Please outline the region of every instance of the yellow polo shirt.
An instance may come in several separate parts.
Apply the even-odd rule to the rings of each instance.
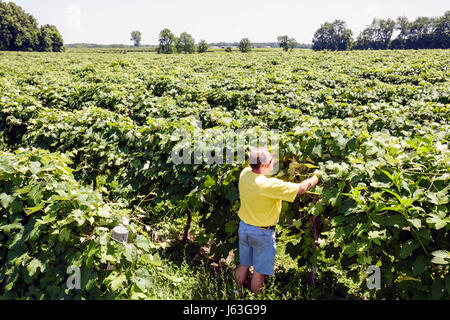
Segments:
[[[286,182],[276,178],[269,178],[261,174],[254,173],[250,167],[247,167],[241,171],[239,182],[240,206],[238,215],[245,223],[256,226],[271,226],[277,224],[281,210],[281,201],[284,200],[290,202],[294,202],[299,189],[299,184]]]

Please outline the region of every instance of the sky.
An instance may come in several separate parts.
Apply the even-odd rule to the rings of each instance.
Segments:
[[[400,16],[405,16],[412,20],[420,16],[442,16],[450,7],[449,1],[443,0],[334,0],[228,0],[222,1],[210,0],[78,0],[5,0],[9,2],[14,2],[36,18],[39,25],[48,24],[56,25],[63,37],[65,43],[132,44],[130,33],[135,29],[142,32],[142,44],[157,44],[159,32],[168,27],[176,36],[185,31],[193,36],[197,42],[202,39],[208,42],[238,42],[246,36],[253,42],[276,42],[277,37],[285,34],[296,39],[299,43],[311,43],[315,31],[325,22],[340,19],[345,21],[356,37],[374,17],[395,19]]]

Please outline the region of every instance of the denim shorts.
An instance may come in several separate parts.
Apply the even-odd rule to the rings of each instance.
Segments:
[[[244,223],[241,219],[239,227],[239,254],[240,264],[244,266],[254,266],[254,271],[267,275],[273,275],[274,264],[276,251],[275,236],[275,231],[270,229],[264,229]]]

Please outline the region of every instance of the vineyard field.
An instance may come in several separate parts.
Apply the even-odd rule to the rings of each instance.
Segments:
[[[232,270],[238,265],[239,173],[248,164],[239,162],[175,164],[171,158],[172,152],[180,142],[179,129],[193,134],[200,131],[206,143],[197,145],[201,152],[217,152],[217,142],[238,138],[245,131],[260,133],[277,129],[279,169],[274,177],[298,183],[318,169],[324,172],[320,184],[310,191],[320,197],[314,205],[309,194],[300,196],[292,203],[284,203],[276,231],[278,249],[274,276],[266,285],[265,299],[450,299],[450,218],[449,214],[450,50],[325,51],[272,49],[246,53],[217,51],[200,54],[160,55],[154,52],[91,51],[87,49],[56,53],[36,53],[0,52],[0,299],[234,299]],[[175,255],[197,261],[205,247],[212,260],[226,262],[227,273],[213,273],[207,265],[201,281],[221,287],[224,294],[192,293],[188,287],[196,287],[186,266],[171,260]],[[367,288],[368,267],[377,267],[381,274],[381,287],[374,289]],[[125,246],[112,239],[112,228],[121,224],[130,231]],[[80,271],[79,289],[68,288],[69,267]],[[311,268],[316,270],[314,286],[309,280]],[[164,285],[166,294],[156,290]]]

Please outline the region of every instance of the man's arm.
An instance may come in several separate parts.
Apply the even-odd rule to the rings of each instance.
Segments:
[[[298,194],[301,195],[305,193],[313,187],[318,184],[319,180],[318,176],[316,175],[313,176],[303,181],[299,184]]]

